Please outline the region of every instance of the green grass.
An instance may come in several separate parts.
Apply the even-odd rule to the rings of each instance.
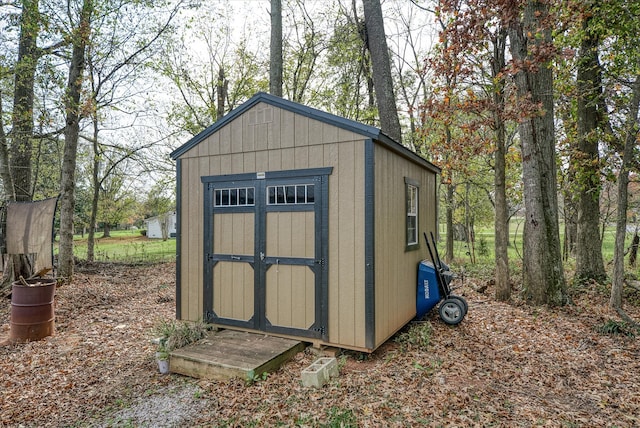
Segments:
[[[475,233],[474,253],[478,263],[493,262],[495,259],[495,253],[494,249],[495,237],[493,225],[488,226],[476,226]],[[510,261],[521,260],[522,254],[522,236],[523,226],[521,222],[517,220],[510,221],[508,256]],[[460,263],[466,263],[470,262],[471,256],[471,249],[467,243],[462,241],[454,241],[454,258]],[[438,243],[438,250],[441,257],[444,257],[446,241],[446,225],[441,222],[439,230],[440,239]],[[482,251],[482,245],[486,251]]]
[[[106,261],[130,263],[148,263],[175,260],[176,248],[176,239],[170,239],[164,241],[161,239],[150,239],[141,235],[139,230],[132,231],[111,231],[111,238],[102,238],[102,232],[96,233],[94,248],[94,257],[95,261]],[[74,236],[74,253],[77,258],[83,260],[87,260],[87,234],[83,236],[79,235]],[[58,242],[56,240],[55,250],[57,251]]]
[[[477,262],[493,262],[495,258],[494,243],[495,245],[495,236],[493,226],[483,227],[476,227],[474,250]],[[521,219],[514,219],[510,223],[508,255],[510,260],[514,261],[522,259],[522,239],[523,225]],[[603,235],[602,252],[605,263],[609,263],[613,259],[615,238],[615,227],[606,227]],[[454,241],[454,255],[456,259],[466,262],[470,262],[470,248],[466,242]],[[440,225],[440,242],[438,242],[438,250],[441,256],[444,256],[446,233],[445,225]],[[560,244],[563,245],[564,241],[564,225],[560,224]],[[627,233],[625,249],[629,246],[633,237],[632,233]]]
[[[495,238],[493,226],[476,227],[475,242],[475,263],[472,263],[469,248],[466,242],[454,241],[454,259],[449,263],[454,272],[464,272],[464,275],[486,280],[493,279],[495,272],[495,255],[494,246]],[[515,219],[510,222],[509,244],[508,251],[510,274],[513,280],[519,278],[522,272],[522,237],[523,225],[521,219]],[[606,227],[603,235],[602,252],[606,271],[610,276],[614,254],[615,232],[615,226]],[[571,280],[575,271],[575,256],[570,256],[563,264],[567,280]],[[444,259],[446,240],[446,234],[445,225],[440,224],[440,240],[437,245],[440,256]],[[625,273],[640,278],[640,262],[635,269],[628,266],[628,254],[625,258]],[[634,233],[626,233],[625,251],[630,246]],[[560,244],[564,245],[564,225],[560,223]],[[429,260],[428,251],[424,248],[424,258]]]
[[[139,230],[132,231],[111,231],[112,238],[101,238],[102,232],[96,234],[94,252],[96,261],[111,261],[131,263],[139,263],[175,260],[176,248],[176,240],[149,239],[141,235]],[[495,259],[494,242],[494,232],[492,226],[476,228],[475,251],[477,265],[492,265]],[[520,219],[511,220],[508,254],[511,266],[518,265],[522,258],[522,237],[523,225]],[[610,262],[613,258],[615,227],[607,227],[605,231],[602,249],[605,264]],[[466,242],[454,241],[454,255],[456,265],[470,265],[470,248]],[[75,235],[74,240],[74,253],[78,259],[87,260],[87,236]],[[440,225],[440,242],[438,242],[438,249],[440,256],[444,258],[446,233],[444,225]],[[626,249],[630,244],[633,234],[627,234]],[[561,245],[564,239],[563,233],[564,229],[561,224]],[[425,247],[424,252],[424,259],[430,258]],[[572,263],[571,258],[568,263]]]

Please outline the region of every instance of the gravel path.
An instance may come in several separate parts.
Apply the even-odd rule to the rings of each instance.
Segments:
[[[197,385],[185,384],[181,386],[167,386],[152,395],[138,399],[130,407],[119,410],[103,419],[101,423],[95,426],[103,428],[117,426],[154,427],[161,428],[170,428],[187,426],[188,422],[196,418],[206,405],[206,401],[199,398],[203,391]]]

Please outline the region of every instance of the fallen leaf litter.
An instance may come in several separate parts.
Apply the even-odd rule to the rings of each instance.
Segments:
[[[0,426],[110,426],[126,424],[137,426],[243,426],[249,424],[265,426],[318,426],[337,421],[346,426],[532,426],[609,426],[630,427],[640,425],[640,348],[635,337],[601,335],[595,328],[614,316],[607,310],[607,296],[592,288],[575,297],[575,305],[564,308],[535,308],[524,305],[497,303],[490,298],[491,286],[483,295],[474,291],[472,280],[461,290],[469,302],[469,313],[460,325],[454,328],[444,325],[433,310],[425,320],[432,328],[429,346],[415,346],[392,339],[371,355],[348,352],[339,357],[340,376],[321,389],[303,388],[299,373],[318,357],[307,349],[265,380],[248,384],[240,379],[223,382],[191,379],[177,375],[160,376],[154,359],[155,347],[151,342],[153,327],[161,320],[175,317],[175,263],[146,266],[134,266],[104,263],[80,266],[73,282],[56,290],[56,334],[41,341],[0,347]],[[10,300],[0,301],[0,336],[8,335]],[[628,305],[625,310],[636,319],[640,319],[640,308]]]

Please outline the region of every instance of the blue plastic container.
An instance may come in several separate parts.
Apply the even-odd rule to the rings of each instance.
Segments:
[[[424,260],[419,263],[416,305],[417,318],[420,319],[428,312],[440,302],[441,298],[440,288],[438,284],[436,269],[432,263],[426,260]]]

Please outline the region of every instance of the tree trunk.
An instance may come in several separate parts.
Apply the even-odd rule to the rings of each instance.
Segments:
[[[228,85],[228,81],[225,76],[224,67],[220,66],[219,70],[217,86],[217,97],[216,120],[220,120],[224,116],[225,112],[225,105],[227,97]]]
[[[10,168],[9,157],[9,149],[8,140],[4,130],[4,126],[0,122],[0,178],[4,192],[3,200],[15,200],[14,186]],[[0,90],[0,117],[4,117],[4,113],[2,105],[2,93]]]
[[[566,193],[564,203],[564,216],[565,228],[563,248],[563,260],[568,260],[568,258],[575,255],[576,240],[577,232],[577,214],[572,196],[570,194],[570,190],[565,190]]]
[[[452,261],[454,257],[454,226],[453,222],[454,202],[454,196],[455,186],[449,182],[446,186],[446,240],[445,259],[448,263]]]
[[[465,224],[466,234],[465,238],[467,245],[467,250],[471,264],[476,264],[475,249],[474,245],[475,241],[473,222],[469,200],[470,183],[466,181],[465,192],[465,198],[464,202],[465,214]]]
[[[161,236],[163,241],[167,241],[169,236],[169,231],[171,214],[170,212],[166,212],[161,215],[159,219],[160,219]]]
[[[282,4],[281,0],[271,0],[271,9],[270,13],[271,21],[270,59],[270,94],[282,97],[283,75],[283,57],[282,24]]]
[[[97,111],[92,113],[93,117],[93,152],[92,175],[92,191],[91,208],[87,244],[87,260],[92,263],[95,259],[95,237],[100,188],[100,182],[99,175],[101,154],[100,151],[100,146],[98,142],[98,136],[99,132]]]
[[[629,173],[633,163],[634,151],[638,136],[638,115],[640,108],[640,75],[638,75],[633,86],[632,98],[629,111],[629,115],[627,119],[627,129],[622,157],[622,166],[618,178],[618,194],[616,232],[614,252],[614,263],[611,294],[609,303],[612,308],[619,309],[622,307],[622,293],[624,278],[624,247],[626,234],[628,199],[628,193]]]
[[[577,133],[578,143],[574,153],[572,165],[575,170],[573,187],[577,195],[577,230],[575,250],[576,256],[576,267],[575,280],[579,282],[592,279],[599,282],[605,279],[605,273],[599,229],[600,215],[600,195],[601,187],[598,145],[599,114],[598,109],[602,92],[598,54],[599,39],[589,27],[590,18],[585,18],[583,25],[584,38],[582,42],[577,73]]]
[[[511,50],[516,66],[515,82],[518,96],[522,103],[522,110],[526,115],[519,124],[519,133],[521,142],[525,209],[523,280],[526,295],[534,305],[549,304],[558,305],[566,303],[566,287],[561,256],[559,233],[554,125],[553,76],[549,58],[534,57],[532,52],[549,52],[552,43],[551,30],[545,27],[545,22],[548,18],[548,6],[538,0],[530,0],[525,4],[522,23],[517,19],[510,22],[509,31]]]
[[[110,230],[110,224],[106,222],[105,221],[103,229],[103,233],[102,237],[105,238],[111,237]]]
[[[11,169],[13,185],[13,193],[16,201],[30,201],[32,197],[32,182],[31,178],[32,158],[34,84],[36,68],[39,57],[37,45],[37,39],[40,29],[39,0],[22,0],[22,9],[18,53],[18,59],[15,66],[14,99],[12,122],[10,154],[11,158]]]
[[[67,91],[65,99],[66,125],[65,130],[65,140],[61,178],[60,226],[59,274],[67,283],[72,280],[74,268],[73,243],[75,200],[75,174],[77,159],[77,150],[79,134],[79,125],[81,109],[80,100],[83,81],[83,74],[85,67],[85,55],[86,47],[90,34],[90,22],[93,6],[92,0],[84,0],[78,25],[73,33],[72,44],[73,48],[69,70],[69,75]]]
[[[356,0],[352,0],[352,7],[354,22],[358,29],[358,34],[362,43],[363,49],[361,55],[361,72],[366,81],[368,107],[372,109],[375,107],[375,92],[371,69],[370,56],[368,53],[366,24],[358,17]]]
[[[387,135],[398,143],[402,143],[402,134],[395,99],[391,69],[380,0],[363,0],[365,21],[367,33],[367,44],[371,57],[373,73],[373,79],[380,120],[381,130]]]
[[[501,30],[493,42],[492,74],[497,86],[493,92],[494,113],[493,114],[496,149],[494,155],[494,163],[495,221],[494,225],[495,237],[494,247],[496,272],[495,277],[496,283],[495,298],[499,301],[509,301],[511,296],[511,289],[509,273],[508,251],[509,235],[509,221],[506,191],[506,129],[504,120],[501,114],[504,110],[505,105],[504,88],[504,78],[500,77],[506,65],[505,55],[507,30]]]
[[[14,71],[14,97],[12,119],[12,128],[8,137],[3,134],[0,148],[2,180],[5,194],[10,200],[21,201],[32,201],[32,179],[31,181],[33,122],[34,87],[36,69],[39,56],[37,40],[40,29],[39,0],[23,0],[20,22],[20,32],[18,46],[18,56]],[[33,272],[33,264],[29,254],[16,254],[10,255],[6,263],[6,269],[3,273],[3,284],[9,284],[20,276],[29,277]]]
[[[638,248],[640,244],[640,237],[637,232],[637,229],[633,237],[630,251],[629,256],[629,267],[633,268],[634,270],[637,266],[637,258]]]

